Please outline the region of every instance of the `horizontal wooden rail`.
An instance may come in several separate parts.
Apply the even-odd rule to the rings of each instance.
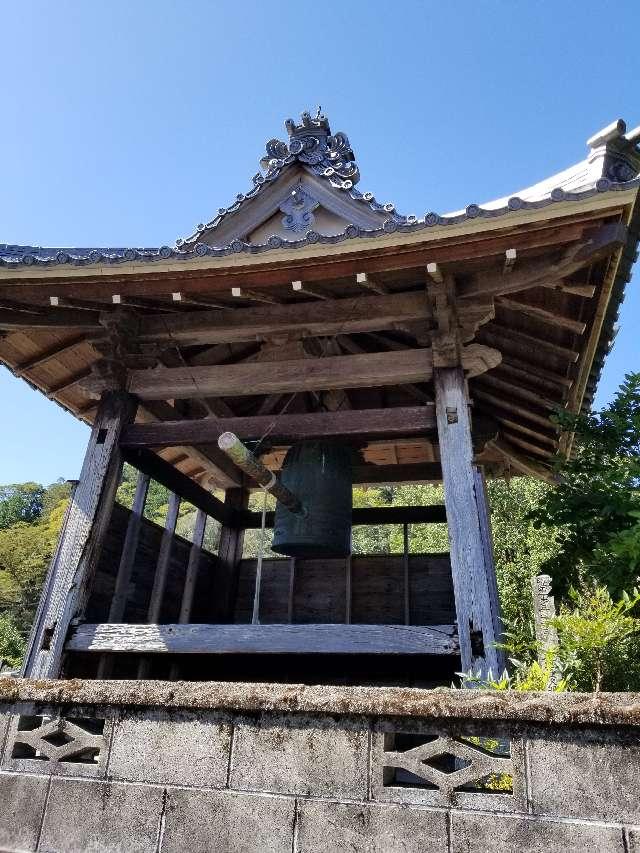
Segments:
[[[453,655],[459,651],[456,629],[453,625],[422,626],[355,624],[272,624],[268,625],[228,624],[83,624],[74,629],[66,645],[66,651],[106,653],[173,654],[423,654]]]
[[[444,505],[430,505],[424,506],[368,507],[352,509],[352,526],[413,523],[447,523],[446,512]],[[236,517],[237,524],[244,529],[260,529],[262,514],[259,512],[239,511]],[[274,521],[274,512],[267,512],[264,523],[267,528],[273,527]]]
[[[269,441],[291,442],[305,439],[331,437],[355,437],[360,440],[365,438],[421,435],[435,428],[435,404],[427,404],[422,406],[280,415],[172,421],[132,424],[124,432],[121,439],[121,447],[162,447],[216,443],[224,431],[230,431],[243,440],[259,439],[269,431]]]

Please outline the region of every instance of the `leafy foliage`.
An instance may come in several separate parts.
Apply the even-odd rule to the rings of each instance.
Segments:
[[[553,576],[555,591],[565,595],[570,587],[578,587],[583,579],[590,578],[602,583],[615,595],[637,584],[640,568],[640,372],[628,374],[611,404],[600,412],[580,415],[560,413],[556,419],[562,429],[575,432],[576,448],[575,455],[560,466],[562,481],[555,489],[548,490],[531,517],[539,527],[559,528],[557,553],[548,559],[543,568]]]
[[[43,510],[43,502],[45,490],[41,485],[29,481],[29,483],[8,485],[0,487],[0,529],[4,529],[18,522],[32,522],[40,516]]]
[[[24,651],[25,642],[9,613],[0,613],[0,671],[5,665],[11,668],[16,668],[20,665]]]

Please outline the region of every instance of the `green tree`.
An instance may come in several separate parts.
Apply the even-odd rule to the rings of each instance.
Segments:
[[[0,529],[4,529],[17,522],[32,522],[42,514],[45,489],[40,484],[29,482],[21,484],[13,484],[0,487]]]
[[[4,665],[14,669],[20,665],[24,652],[25,644],[24,639],[14,621],[12,617],[9,613],[0,613],[0,672]]]
[[[548,490],[532,516],[537,525],[547,528],[559,528],[558,550],[543,566],[553,577],[555,591],[564,595],[571,586],[578,588],[584,579],[592,579],[604,584],[614,596],[637,584],[640,570],[640,392],[640,372],[627,375],[613,401],[600,412],[577,415],[562,413],[557,416],[558,423],[564,430],[575,433],[575,453],[559,466],[561,481],[556,488]]]

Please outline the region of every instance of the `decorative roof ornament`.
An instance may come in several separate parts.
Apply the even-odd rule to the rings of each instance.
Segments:
[[[309,166],[316,174],[331,178],[344,189],[349,189],[359,181],[360,175],[348,137],[342,131],[332,135],[328,119],[323,115],[319,106],[315,118],[308,112],[303,112],[299,125],[292,119],[286,119],[285,125],[289,138],[289,143],[276,139],[271,139],[266,146],[266,156],[261,159],[261,166],[266,172],[265,178],[268,179],[273,171],[280,169],[284,164],[297,160]]]
[[[283,225],[286,230],[296,233],[306,232],[313,225],[315,220],[312,211],[319,206],[319,201],[302,188],[302,184],[298,184],[291,192],[287,199],[280,206],[279,210],[286,215],[282,218]]]

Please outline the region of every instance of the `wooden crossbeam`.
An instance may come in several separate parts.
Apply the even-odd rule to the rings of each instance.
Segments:
[[[295,624],[261,625],[233,624],[83,624],[74,629],[66,645],[66,651],[85,652],[156,654],[255,654],[260,653],[283,654],[434,654],[455,655],[459,651],[456,631],[454,625],[420,626],[391,625]]]
[[[234,524],[233,515],[223,502],[204,489],[187,476],[153,452],[143,449],[125,449],[123,453],[124,459],[138,470],[147,475],[205,513],[223,524]]]
[[[531,476],[553,485],[557,485],[559,481],[559,477],[549,468],[536,461],[522,456],[514,447],[504,440],[495,440],[488,443],[487,447],[496,451],[517,470],[524,474]]]
[[[271,304],[278,304],[281,300],[270,294],[261,292],[246,288],[236,287],[232,287],[231,292],[233,297],[236,298],[243,299]]]
[[[575,334],[582,335],[586,328],[586,323],[569,318],[561,314],[511,298],[503,297],[498,297],[497,304],[509,310],[517,312],[544,322],[570,331]]]
[[[444,505],[429,505],[425,506],[375,507],[352,508],[352,526],[374,526],[390,524],[419,523],[447,523],[446,511]],[[246,529],[259,529],[261,526],[262,512],[255,512],[245,511],[238,514],[238,525]],[[272,529],[274,522],[274,512],[268,512],[265,517],[265,526]]]
[[[402,464],[380,465],[373,464],[357,465],[353,466],[352,473],[352,480],[354,485],[395,484],[410,483],[429,483],[438,482],[442,479],[441,467],[439,463],[400,463]]]
[[[498,423],[504,426],[508,429],[512,431],[514,430],[535,439],[537,442],[549,445],[554,448],[557,446],[557,441],[548,435],[543,434],[520,423],[504,417],[497,413],[493,414]]]
[[[333,437],[383,437],[417,435],[425,434],[435,428],[435,412],[433,404],[423,406],[362,410],[357,410],[233,418],[171,421],[132,424],[126,429],[121,440],[122,447],[162,447],[208,443],[215,443],[223,432],[230,431],[245,440],[259,439],[269,431],[270,440],[292,442],[308,438]]]
[[[220,309],[228,307],[220,302],[201,295],[193,296],[188,295],[181,292],[172,292],[172,300],[174,303],[185,304],[191,304],[204,307]]]
[[[128,383],[129,391],[143,400],[198,397],[216,394],[229,397],[299,391],[378,387],[426,381],[430,378],[432,371],[432,358],[430,349],[418,349],[406,351],[343,356],[265,363],[236,364],[208,367],[158,368],[151,370],[135,370],[130,372]]]
[[[407,293],[385,296],[370,296],[318,302],[303,302],[265,307],[248,308],[241,311],[230,309],[196,312],[168,317],[145,317],[141,319],[139,336],[141,341],[162,341],[181,342],[195,345],[258,340],[289,332],[303,333],[308,336],[319,336],[383,330],[400,323],[425,320],[428,310],[427,296],[423,293]]]
[[[508,441],[512,445],[519,447],[530,453],[543,457],[546,460],[551,459],[555,454],[551,451],[526,440],[519,435],[515,435],[510,432],[505,430],[502,434],[502,438]]]

